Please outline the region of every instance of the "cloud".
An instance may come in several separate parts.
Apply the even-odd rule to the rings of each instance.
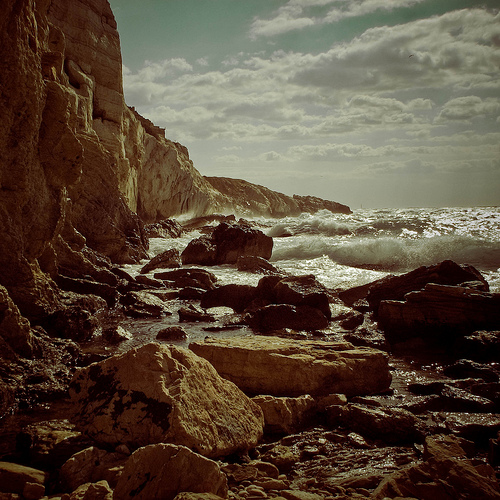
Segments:
[[[463,121],[468,122],[474,118],[491,114],[496,114],[500,113],[500,99],[496,98],[486,98],[484,100],[477,96],[467,96],[452,99],[445,104],[434,122],[439,123],[444,123],[452,121]]]

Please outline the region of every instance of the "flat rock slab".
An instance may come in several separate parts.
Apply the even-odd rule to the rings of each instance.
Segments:
[[[187,349],[151,343],[91,365],[76,372],[70,387],[70,396],[75,405],[76,414],[73,420],[79,430],[88,434],[98,443],[113,445],[124,444],[132,448],[163,442],[184,445],[205,456],[212,457],[227,455],[254,447],[262,435],[264,422],[261,408],[232,383],[219,376],[211,364]]]
[[[190,349],[210,362],[221,376],[233,382],[245,393],[253,395],[265,394],[276,396],[324,395],[340,393],[350,396],[383,392],[389,388],[391,380],[386,353],[371,348],[355,347],[347,342],[304,341],[270,337],[253,336],[218,339],[208,337],[202,342],[190,343]]]

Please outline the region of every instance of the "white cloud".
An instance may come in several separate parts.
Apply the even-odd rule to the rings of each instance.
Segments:
[[[496,114],[500,113],[500,99],[496,98],[486,98],[484,100],[477,96],[467,96],[452,99],[445,104],[436,119],[436,123],[445,123],[451,121],[463,121],[467,122],[474,118],[490,114]]]

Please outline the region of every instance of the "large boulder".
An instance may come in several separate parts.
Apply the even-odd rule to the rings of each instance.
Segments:
[[[447,340],[450,336],[455,337],[469,334],[477,330],[496,330],[500,328],[500,294],[480,291],[476,289],[462,286],[454,286],[427,284],[423,290],[406,294],[403,301],[385,300],[380,303],[378,321],[389,341],[395,343],[416,336],[431,337],[436,340]]]
[[[75,375],[70,386],[70,395],[76,409],[74,420],[77,428],[88,434],[99,443],[115,445],[124,443],[133,448],[163,442],[184,445],[203,455],[210,457],[226,455],[255,446],[263,431],[263,417],[260,408],[248,398],[232,383],[220,377],[211,364],[186,349],[151,343],[79,370]]]
[[[207,359],[216,369],[221,376],[233,382],[246,393],[254,395],[265,394],[277,396],[324,395],[340,393],[350,396],[363,395],[385,391],[389,388],[391,381],[387,355],[381,351],[364,347],[355,348],[351,343],[341,342],[307,341],[255,336],[219,339],[207,338],[202,342],[191,343],[189,347],[197,354]]]
[[[184,492],[203,493],[212,493],[226,499],[228,493],[227,476],[221,471],[217,463],[191,451],[187,447],[168,444],[156,444],[140,448],[133,453],[126,463],[113,495],[113,500],[126,500],[132,498],[136,500],[149,500],[153,499],[170,500],[174,499],[178,493]]]
[[[206,308],[225,306],[230,307],[237,312],[243,312],[255,298],[257,289],[253,286],[240,284],[230,284],[218,287],[208,291],[201,297],[201,307]]]
[[[156,273],[154,275],[155,279],[164,281],[167,286],[177,287],[181,288],[186,287],[193,287],[208,290],[214,288],[217,280],[217,277],[212,273],[203,269],[195,268],[190,268],[186,269],[178,269]]]
[[[178,250],[174,248],[162,252],[154,257],[146,264],[141,268],[140,273],[142,274],[146,274],[156,269],[161,268],[177,268],[181,266],[180,254]]]
[[[271,257],[273,245],[273,241],[271,237],[267,236],[261,231],[245,225],[230,224],[223,222],[216,227],[210,236],[205,235],[195,240],[191,241],[181,255],[183,264],[215,265],[226,264],[235,264],[239,256],[255,256],[267,259]]]

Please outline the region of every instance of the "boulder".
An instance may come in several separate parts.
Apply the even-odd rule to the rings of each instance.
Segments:
[[[278,397],[266,395],[256,396],[251,399],[258,404],[264,413],[265,429],[266,433],[281,434],[290,434],[299,430],[315,407],[315,400],[309,395],[305,395],[294,398],[286,397]]]
[[[218,287],[208,291],[202,297],[200,305],[204,308],[207,308],[223,306],[230,307],[237,312],[243,312],[256,297],[256,287],[248,285],[230,284]]]
[[[221,456],[252,448],[263,434],[263,418],[261,409],[243,394],[234,384],[220,377],[210,363],[187,350],[179,347],[151,343],[91,365],[77,371],[70,385],[70,395],[76,409],[74,420],[77,427],[100,443],[113,445],[126,444],[132,448],[162,442],[182,444],[208,457]]]
[[[454,352],[456,356],[465,357],[478,361],[495,361],[500,359],[500,331],[476,331],[467,336],[458,338],[454,345]]]
[[[384,300],[380,302],[378,313],[378,321],[390,343],[400,342],[416,336],[430,337],[436,340],[444,341],[471,333],[477,330],[495,330],[500,328],[500,293],[481,292],[473,288],[458,286],[430,284],[425,285],[423,290],[407,293],[403,301],[395,300]]]
[[[452,261],[447,260],[432,266],[423,266],[408,273],[398,276],[389,276],[373,283],[368,288],[368,292],[366,296],[371,309],[376,313],[382,300],[394,300],[398,301],[403,300],[404,296],[409,292],[421,290],[429,283],[445,285],[459,285],[462,283],[472,281],[479,281],[483,284],[481,287],[483,291],[488,291],[489,287],[487,282],[480,272],[472,266],[464,264],[459,265]]]
[[[187,333],[182,327],[178,326],[171,326],[173,327],[168,327],[161,330],[157,333],[156,339],[161,340],[183,340],[187,338]]]
[[[280,271],[267,260],[261,257],[257,256],[239,256],[236,263],[238,271],[244,271],[253,273],[257,274],[276,275],[281,274]]]
[[[182,307],[178,310],[179,322],[215,322],[215,317],[198,307],[193,304],[190,304],[186,307]]]
[[[321,310],[307,305],[299,306],[295,306],[288,304],[270,304],[247,314],[246,320],[250,327],[256,331],[263,332],[277,331],[288,328],[293,330],[302,331],[312,331],[326,328],[329,322]]]
[[[102,283],[92,280],[80,278],[74,278],[61,275],[58,275],[55,280],[61,289],[64,290],[81,294],[92,294],[103,298],[111,309],[117,304],[118,294],[115,285],[110,285],[106,283]]]
[[[191,343],[189,347],[197,354],[207,359],[216,369],[221,376],[233,382],[246,393],[254,395],[263,394],[294,397],[308,394],[313,396],[340,393],[350,396],[363,395],[385,391],[389,388],[391,381],[387,355],[381,351],[364,347],[357,348],[346,342],[335,342],[295,340],[270,337],[249,336],[245,337],[218,339],[208,337],[202,342]]]
[[[136,318],[147,317],[160,317],[166,315],[171,315],[172,313],[165,302],[151,293],[143,291],[138,291],[136,292],[132,291],[121,297],[121,302],[124,306],[123,309],[125,314]]]
[[[198,239],[191,241],[181,255],[183,264],[217,265],[224,264],[232,264],[237,262],[238,257],[243,256],[256,256],[268,259],[272,256],[273,240],[262,232],[245,225],[229,224],[223,221],[214,230],[210,236],[204,236]]]
[[[141,268],[140,273],[142,274],[146,274],[156,269],[161,268],[177,268],[181,267],[181,263],[180,254],[178,250],[174,248],[165,251],[157,255],[150,260],[146,265]]]
[[[166,283],[178,288],[189,287],[202,288],[200,289],[209,290],[214,288],[218,278],[212,273],[203,269],[193,268],[181,269],[157,273],[153,274],[155,279],[165,281]]]
[[[9,493],[15,493],[22,494],[24,488],[27,483],[35,483],[43,486],[48,481],[48,473],[18,464],[7,462],[0,462],[0,492]]]
[[[116,344],[124,341],[132,339],[132,334],[119,325],[115,325],[107,328],[103,330],[102,335],[104,339],[108,342],[112,344]]]
[[[227,478],[220,469],[217,463],[194,452],[183,446],[168,444],[153,444],[138,449],[129,458],[120,477],[113,496],[113,500],[124,500],[132,498],[136,500],[149,500],[153,499],[172,500],[181,492],[212,493],[226,499],[228,492]]]
[[[176,221],[172,219],[166,219],[161,221],[145,225],[144,228],[146,234],[148,238],[177,238],[181,236],[183,232],[183,226]]]
[[[68,500],[113,500],[113,492],[106,480],[102,480],[95,483],[86,483],[81,485],[70,494]]]
[[[434,436],[426,438],[424,449],[424,462],[412,465],[386,477],[371,495],[374,500],[382,500],[386,498],[405,497],[418,498],[422,500],[469,498],[480,498],[484,500],[498,500],[500,496],[500,490],[493,470],[490,466],[475,467],[471,461],[467,459],[466,453],[460,445],[460,440],[452,436]]]

